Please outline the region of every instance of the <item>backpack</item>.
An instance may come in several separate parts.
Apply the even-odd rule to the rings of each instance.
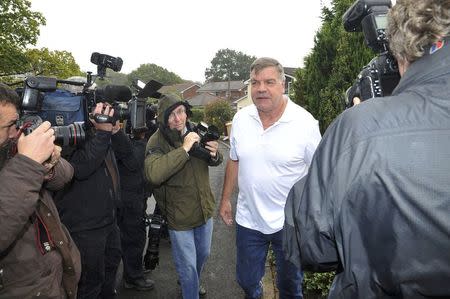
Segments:
[[[41,108],[38,114],[42,119],[50,122],[54,126],[66,126],[73,123],[86,121],[86,114],[83,95],[78,95],[62,89],[58,89],[54,91],[45,93]]]

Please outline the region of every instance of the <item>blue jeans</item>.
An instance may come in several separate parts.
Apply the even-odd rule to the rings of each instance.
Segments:
[[[270,243],[275,254],[277,275],[277,286],[280,299],[291,298],[303,298],[302,293],[302,283],[303,275],[302,271],[289,261],[285,260],[282,248],[282,230],[272,234],[264,234],[258,231],[246,228],[236,224],[236,235],[237,257],[236,274],[238,283],[245,292],[246,298],[262,298],[262,287],[260,283],[265,273],[265,265],[268,251]]]
[[[204,265],[210,253],[213,225],[212,217],[204,224],[191,230],[183,231],[169,230],[173,258],[178,275],[183,297],[185,299],[199,299],[199,291],[200,275]]]

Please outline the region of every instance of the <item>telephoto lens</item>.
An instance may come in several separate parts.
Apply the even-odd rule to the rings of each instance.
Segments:
[[[86,137],[84,128],[83,127],[83,123],[76,123],[78,122],[65,126],[58,126],[52,127],[54,130],[55,140],[55,144],[59,145],[63,147],[68,146],[75,146],[85,141]]]

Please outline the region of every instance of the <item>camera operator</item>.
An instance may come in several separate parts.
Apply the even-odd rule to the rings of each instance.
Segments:
[[[61,188],[72,178],[73,169],[69,163],[60,157],[60,148],[52,144],[55,138],[49,122],[44,122],[31,133],[26,136],[21,135],[17,142],[17,154],[12,157],[8,157],[13,145],[12,139],[17,135],[16,122],[18,118],[17,110],[19,103],[19,96],[4,84],[0,84],[0,216],[2,220],[0,228],[0,298],[32,298],[40,296],[47,298],[76,298],[78,281],[80,276],[80,256],[78,250],[63,226],[59,218],[58,213],[50,192]]]
[[[218,151],[218,141],[208,141],[205,147],[209,152],[210,156],[204,159],[198,158],[188,153],[200,142],[200,136],[196,133],[191,131],[191,123],[187,120],[191,114],[190,105],[173,95],[163,95],[159,102],[158,111],[158,118],[159,128],[149,140],[146,150],[145,170],[147,178],[154,186],[153,193],[158,205],[163,213],[167,218],[172,252],[182,291],[183,298],[187,299],[198,298],[199,294],[203,295],[207,292],[200,285],[200,274],[210,252],[213,224],[212,218],[215,202],[209,183],[209,173],[208,166],[218,166],[222,161],[222,156]]]
[[[144,219],[145,213],[145,207],[147,199],[146,184],[144,176],[144,165],[146,142],[145,136],[147,129],[132,130],[133,137],[130,141],[132,149],[132,154],[125,156],[116,156],[120,176],[121,190],[121,208],[119,218],[119,225],[121,237],[122,252],[122,256],[124,271],[125,288],[132,288],[144,291],[153,289],[154,285],[153,281],[144,277],[144,270],[142,264],[142,258],[146,240],[146,228]]]
[[[116,273],[121,257],[120,235],[117,223],[117,212],[120,202],[120,184],[115,155],[122,157],[132,154],[131,147],[124,132],[120,128],[118,120],[114,125],[110,122],[98,122],[91,118],[94,128],[86,134],[90,134],[85,142],[71,153],[69,160],[74,169],[74,177],[71,183],[57,194],[57,206],[63,223],[67,226],[81,253],[82,271],[77,298],[112,298],[116,295],[115,284]],[[115,110],[105,103],[97,103],[93,110],[93,115],[113,116]]]
[[[338,270],[328,298],[450,298],[450,262],[450,186],[449,182],[450,164],[450,44],[450,0],[397,0],[388,15],[387,35],[390,49],[398,61],[401,79],[391,96],[368,100],[346,111],[330,126],[316,152],[308,175],[294,186],[289,196],[286,208],[286,226],[292,228],[285,236],[287,255],[308,270],[319,271]]]

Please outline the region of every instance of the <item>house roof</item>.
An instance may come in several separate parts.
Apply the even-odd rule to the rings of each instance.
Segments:
[[[297,69],[298,68],[288,67],[284,67],[284,71],[286,75],[288,75],[292,77],[295,77],[295,72]]]
[[[200,87],[200,85],[192,82],[185,82],[187,83],[183,83],[166,86],[161,87],[159,90],[160,93],[168,93],[173,92],[182,93],[186,90],[193,86],[197,86]]]
[[[196,91],[199,92],[210,92],[227,91],[228,89],[233,90],[240,90],[246,87],[246,86],[243,81],[223,81],[219,82],[211,82],[204,84],[201,88]]]
[[[221,100],[222,98],[206,92],[203,93],[200,93],[193,97],[192,97],[186,101],[190,102],[188,103],[195,107],[198,106],[204,106],[211,102],[218,101],[216,100]]]

